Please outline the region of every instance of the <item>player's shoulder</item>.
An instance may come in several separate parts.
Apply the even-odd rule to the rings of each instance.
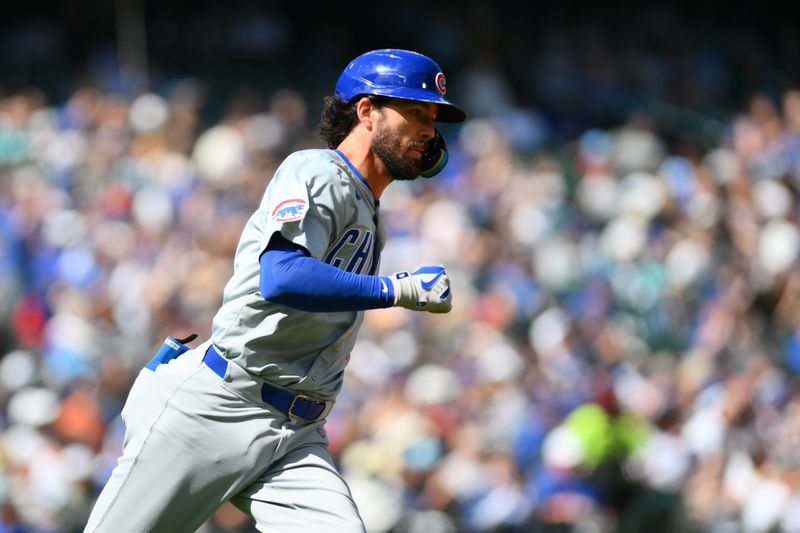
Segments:
[[[294,180],[299,180],[310,185],[319,186],[343,184],[343,163],[334,150],[326,149],[305,149],[291,153],[282,163],[276,175]]]
[[[329,149],[304,149],[292,153],[285,159],[281,165],[282,168],[297,171],[301,170],[309,174],[321,174],[336,173],[337,163],[340,160],[334,151]]]
[[[297,150],[288,155],[285,159],[284,164],[307,164],[331,162],[337,159],[335,151],[330,149],[320,148],[311,148],[309,149]]]

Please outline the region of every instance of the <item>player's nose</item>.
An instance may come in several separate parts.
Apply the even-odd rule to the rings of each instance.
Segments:
[[[424,119],[421,121],[419,134],[422,140],[427,142],[432,139],[435,135],[434,121],[431,117],[431,119]]]
[[[429,127],[423,127],[420,133],[420,140],[424,141],[425,142],[430,141],[434,136],[434,129],[432,125]]]
[[[438,105],[433,103],[428,103],[424,112],[420,116],[420,127],[422,140],[427,141],[432,139],[435,135],[434,122],[438,113]]]

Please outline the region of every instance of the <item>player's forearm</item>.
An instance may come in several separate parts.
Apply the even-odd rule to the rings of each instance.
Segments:
[[[271,302],[305,311],[318,312],[328,312],[362,310],[391,307],[394,303],[393,285],[381,276],[361,275],[344,271],[325,263],[298,250],[268,250],[260,257],[260,289],[263,297]]]

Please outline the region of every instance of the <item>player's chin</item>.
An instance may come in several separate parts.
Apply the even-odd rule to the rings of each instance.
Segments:
[[[401,176],[395,179],[402,181],[409,181],[417,179],[420,175],[422,171],[421,165],[412,165],[414,166],[409,166],[408,170]]]
[[[392,174],[395,180],[404,181],[408,181],[416,179],[422,171],[422,163],[420,159],[406,157],[402,159],[402,164],[397,164],[393,170]]]

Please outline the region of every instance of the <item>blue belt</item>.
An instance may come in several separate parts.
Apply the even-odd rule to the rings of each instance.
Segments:
[[[286,415],[300,418],[311,421],[319,419],[325,412],[327,406],[325,402],[316,401],[299,394],[294,394],[290,392],[273,386],[265,382],[261,386],[261,396],[263,401],[273,406]],[[221,355],[212,344],[206,351],[203,361],[214,373],[224,379],[227,370],[228,360]]]

